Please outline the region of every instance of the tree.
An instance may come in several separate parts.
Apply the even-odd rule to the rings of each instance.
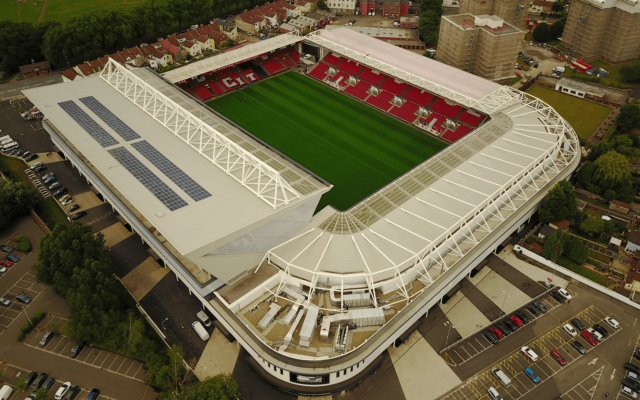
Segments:
[[[428,45],[433,45],[437,44],[438,40],[439,32],[439,26],[440,18],[436,12],[432,10],[427,10],[421,14],[419,22],[418,29],[420,36],[424,42]]]
[[[563,231],[562,229],[557,229],[554,233],[545,237],[544,241],[544,245],[543,252],[542,256],[547,259],[555,261],[563,254],[565,243],[569,241],[571,236]]]
[[[12,22],[8,20],[0,21],[0,42],[4,44],[0,56],[0,70],[7,73],[11,73],[18,70],[21,65],[31,64],[32,60],[37,62],[45,60],[41,50],[43,36],[51,27],[60,26],[60,23],[50,21],[34,25],[26,22]]]
[[[19,380],[15,382],[15,385],[14,385],[17,390],[22,391],[27,389],[27,384],[26,386],[25,378],[20,378]]]
[[[635,128],[640,128],[640,105],[636,104],[628,104],[620,107],[620,113],[617,118],[616,122],[621,131],[625,132]]]
[[[592,177],[592,181],[599,186],[605,189],[612,188],[626,181],[630,181],[631,175],[628,159],[614,150],[611,150],[597,159],[594,163],[594,171]]]
[[[582,242],[582,240],[572,235],[571,238],[565,245],[564,251],[568,258],[581,265],[587,261],[589,254],[589,250],[587,246]]]
[[[26,183],[0,179],[0,230],[6,229],[18,218],[29,213],[29,210],[35,206],[39,200],[39,196],[35,188],[26,185]]]
[[[613,221],[604,221],[603,228],[604,233],[610,236],[611,235],[614,233],[615,225]]]
[[[539,220],[544,223],[548,222],[559,221],[573,217],[577,211],[577,201],[574,189],[568,181],[562,180],[555,185],[549,192],[543,205],[539,213]]]
[[[614,188],[615,194],[616,194],[614,198],[623,202],[628,203],[633,203],[636,191],[631,183],[627,181],[624,182]]]
[[[35,394],[35,400],[47,400],[49,390],[47,389],[38,389]]]
[[[538,24],[538,26],[534,29],[533,34],[533,38],[538,42],[546,42],[550,37],[550,30],[548,25],[546,22],[542,22]]]
[[[588,218],[582,222],[580,226],[581,230],[591,235],[600,233],[604,231],[604,221],[599,218]]]
[[[560,21],[556,21],[551,25],[550,30],[550,38],[552,39],[556,39],[562,36],[564,30],[565,24]]]
[[[231,374],[221,374],[204,380],[188,391],[188,398],[191,400],[198,400],[202,399],[213,400],[234,400],[241,397],[237,383],[233,378]]]
[[[327,9],[326,2],[325,4],[324,0],[317,0],[316,5],[318,9],[325,10]]]
[[[543,11],[540,15],[543,20],[547,20],[546,19],[548,15],[548,13]]]
[[[559,1],[557,1],[553,3],[551,9],[553,12],[558,13],[564,11],[565,7],[563,2]]]
[[[586,189],[591,183],[592,176],[594,167],[592,161],[586,161],[579,170],[577,176],[576,182],[578,187]]]
[[[604,192],[603,197],[604,199],[610,202],[612,200],[615,198],[616,198],[616,194],[614,190],[610,189],[608,189]]]
[[[619,72],[621,77],[623,81],[628,82],[636,83],[640,82],[640,63],[637,62],[631,65],[625,65],[621,67]]]

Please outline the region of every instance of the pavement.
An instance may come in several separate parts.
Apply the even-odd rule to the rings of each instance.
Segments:
[[[50,74],[44,75],[38,77],[30,78],[18,81],[13,81],[0,85],[0,102],[6,98],[23,95],[21,91],[26,89],[58,83],[62,83],[62,75],[55,71]]]

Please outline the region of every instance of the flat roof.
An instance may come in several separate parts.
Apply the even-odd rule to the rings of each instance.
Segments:
[[[560,86],[576,90],[593,95],[597,97],[603,97],[606,95],[607,91],[603,88],[583,82],[574,80],[564,77],[562,77],[556,84],[556,86]]]
[[[24,94],[50,119],[65,136],[117,190],[121,192],[140,212],[180,253],[186,254],[240,230],[260,220],[270,217],[282,209],[275,209],[224,172],[141,109],[135,106],[100,77],[92,77],[76,81],[24,90]],[[188,204],[172,211],[114,158],[108,151],[120,147],[125,148],[180,197]],[[197,202],[151,163],[132,145],[145,140],[212,195]],[[117,140],[118,144],[104,147],[84,130],[58,103],[72,101],[101,127]],[[139,135],[139,139],[125,141],[78,99],[92,96]],[[308,195],[292,201],[290,205],[306,200]]]
[[[501,88],[501,85],[437,61],[359,33],[356,30],[346,29],[339,29],[325,30],[318,31],[317,36],[325,40],[332,42],[364,57],[372,59],[420,78],[474,100],[479,100]],[[351,58],[350,54],[343,54]]]

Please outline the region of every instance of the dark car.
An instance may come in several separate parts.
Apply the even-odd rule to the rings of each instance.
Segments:
[[[575,318],[573,318],[572,320],[571,318],[571,323],[580,331],[581,331],[585,330],[585,326],[583,325],[579,319]]]
[[[510,320],[504,320],[503,323],[513,332],[515,332],[518,328],[518,326]]]
[[[533,304],[529,304],[525,307],[533,314],[537,317],[541,313],[539,309]]]
[[[73,346],[69,354],[69,357],[72,358],[76,358],[81,352],[84,348],[84,345],[80,344],[77,344]]]
[[[21,303],[27,304],[31,303],[32,299],[29,297],[22,294],[16,296],[16,301],[23,302]]]
[[[33,169],[34,172],[40,172],[48,168],[45,165],[41,165]]]
[[[7,252],[5,253],[10,253],[14,251],[14,248],[10,246],[6,245],[2,245],[1,247],[0,245],[0,251]]]
[[[499,340],[495,334],[488,330],[484,330],[483,329],[482,334],[490,343],[494,344],[494,345],[499,343]]]
[[[631,371],[637,374],[640,374],[640,368],[637,366],[631,363],[625,363],[624,365],[624,369],[630,371]]]
[[[53,193],[53,196],[56,197],[63,195],[67,193],[68,189],[67,189],[63,187],[63,188],[58,189],[57,191]]]
[[[28,156],[25,159],[26,162],[28,162],[38,158],[38,155],[36,154],[32,154]]]
[[[72,386],[66,393],[62,398],[62,400],[72,400],[76,399],[76,398],[82,390],[79,386]]]
[[[28,389],[32,392],[34,392],[39,389],[44,382],[48,377],[48,374],[43,372],[38,375],[29,386]]]
[[[564,297],[557,292],[551,292],[550,295],[551,297],[560,303],[563,304],[566,300]]]
[[[39,343],[40,346],[46,346],[51,339],[55,336],[55,333],[51,331],[47,332],[42,336],[42,337]]]
[[[521,321],[526,324],[527,323],[529,322],[529,319],[527,315],[522,310],[518,310],[514,312],[515,315],[520,318]]]
[[[24,381],[25,387],[29,387],[38,376],[38,373],[36,372],[31,372],[25,377]]]
[[[507,336],[511,334],[512,332],[503,322],[499,322],[494,325],[503,332],[505,336]]]
[[[548,311],[547,308],[541,303],[536,301],[532,303],[543,313],[546,313]]]
[[[603,338],[606,338],[608,335],[609,337],[609,332],[602,326],[598,324],[594,324],[593,327],[594,331],[595,330],[603,336]]]
[[[633,355],[633,358],[640,361],[640,350],[636,351]]]
[[[96,400],[98,397],[100,393],[99,389],[95,388],[87,395],[87,396],[85,400]]]
[[[72,220],[76,220],[88,214],[84,211],[82,211],[71,215],[70,218]]]
[[[56,381],[54,377],[48,376],[47,378],[41,386],[41,389],[49,390],[55,383]]]
[[[632,389],[633,391],[638,392],[640,391],[640,383],[637,382],[629,378],[625,377],[622,381],[622,384]]]
[[[17,256],[13,254],[8,254],[6,258],[15,263],[19,261],[20,261],[20,257]]]
[[[69,212],[72,212],[80,208],[81,207],[77,204],[72,205],[69,209]]]
[[[577,341],[575,341],[571,343],[571,345],[572,347],[581,354],[586,354],[587,351],[586,350],[582,344]]]

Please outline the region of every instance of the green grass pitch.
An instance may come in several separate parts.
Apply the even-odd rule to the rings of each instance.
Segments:
[[[420,132],[323,85],[299,74],[290,72],[210,102],[208,105],[295,161],[335,186],[321,198],[318,210],[330,204],[340,211],[347,209],[433,155],[448,145]]]

